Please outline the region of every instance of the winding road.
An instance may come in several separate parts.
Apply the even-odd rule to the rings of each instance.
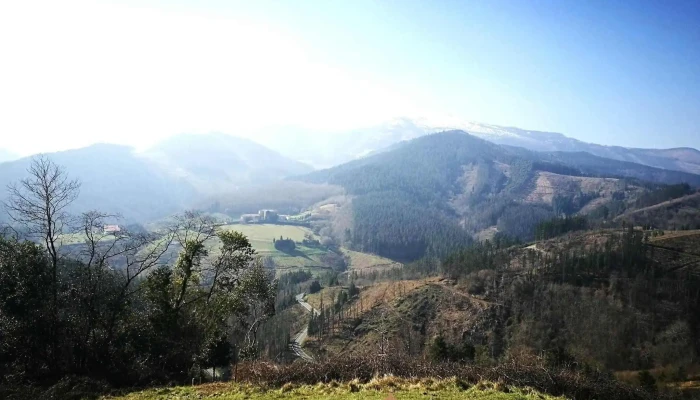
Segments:
[[[311,356],[302,349],[303,342],[305,341],[308,335],[308,323],[307,326],[296,335],[290,345],[291,350],[300,358],[306,361],[312,362],[315,360]],[[302,305],[305,309],[311,313],[316,316],[320,315],[320,311],[316,310],[308,303],[304,299],[305,293],[300,293],[295,297],[298,303]]]

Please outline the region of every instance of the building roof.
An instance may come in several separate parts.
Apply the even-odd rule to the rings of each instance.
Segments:
[[[121,230],[122,229],[118,226],[120,225],[105,225],[104,228],[104,232],[120,232]]]

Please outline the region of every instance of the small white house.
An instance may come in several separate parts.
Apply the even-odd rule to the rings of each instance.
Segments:
[[[111,234],[115,235],[122,231],[119,225],[105,225],[103,229],[104,234]]]

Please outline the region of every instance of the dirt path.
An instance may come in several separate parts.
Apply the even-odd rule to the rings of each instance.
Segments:
[[[502,306],[502,304],[494,302],[481,299],[474,296],[457,290],[444,283],[429,283],[429,285],[433,285],[438,286],[452,293],[452,294],[460,296],[466,298],[475,303],[479,305],[483,308],[486,308],[490,306]]]
[[[306,361],[312,362],[315,360],[309,354],[304,351],[301,347],[308,336],[308,325],[296,335],[292,342],[290,346],[291,349],[297,356]],[[305,293],[301,293],[295,297],[298,303],[302,305],[305,309],[316,316],[320,315],[320,311],[316,310],[308,303],[304,301],[304,297]]]

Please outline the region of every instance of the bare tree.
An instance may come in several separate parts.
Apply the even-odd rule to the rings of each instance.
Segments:
[[[51,263],[53,278],[53,299],[55,307],[57,297],[57,270],[60,257],[59,252],[61,237],[69,221],[69,215],[66,209],[79,196],[80,184],[78,180],[70,180],[64,168],[56,164],[44,155],[34,157],[28,170],[29,177],[8,186],[9,197],[4,205],[14,223],[22,227],[27,235],[43,242]]]
[[[69,221],[68,207],[79,195],[80,183],[76,180],[70,180],[63,167],[59,166],[43,155],[34,157],[28,170],[29,177],[8,186],[9,197],[4,205],[10,216],[12,222],[22,228],[27,236],[43,242],[48,255],[52,271],[52,289],[53,349],[52,354],[53,362],[57,362],[58,334],[58,267],[60,255],[61,237]]]
[[[183,246],[188,242],[196,242],[203,243],[216,236],[216,224],[214,219],[210,216],[195,210],[188,210],[181,214],[175,215],[167,228],[171,233],[177,243]]]

